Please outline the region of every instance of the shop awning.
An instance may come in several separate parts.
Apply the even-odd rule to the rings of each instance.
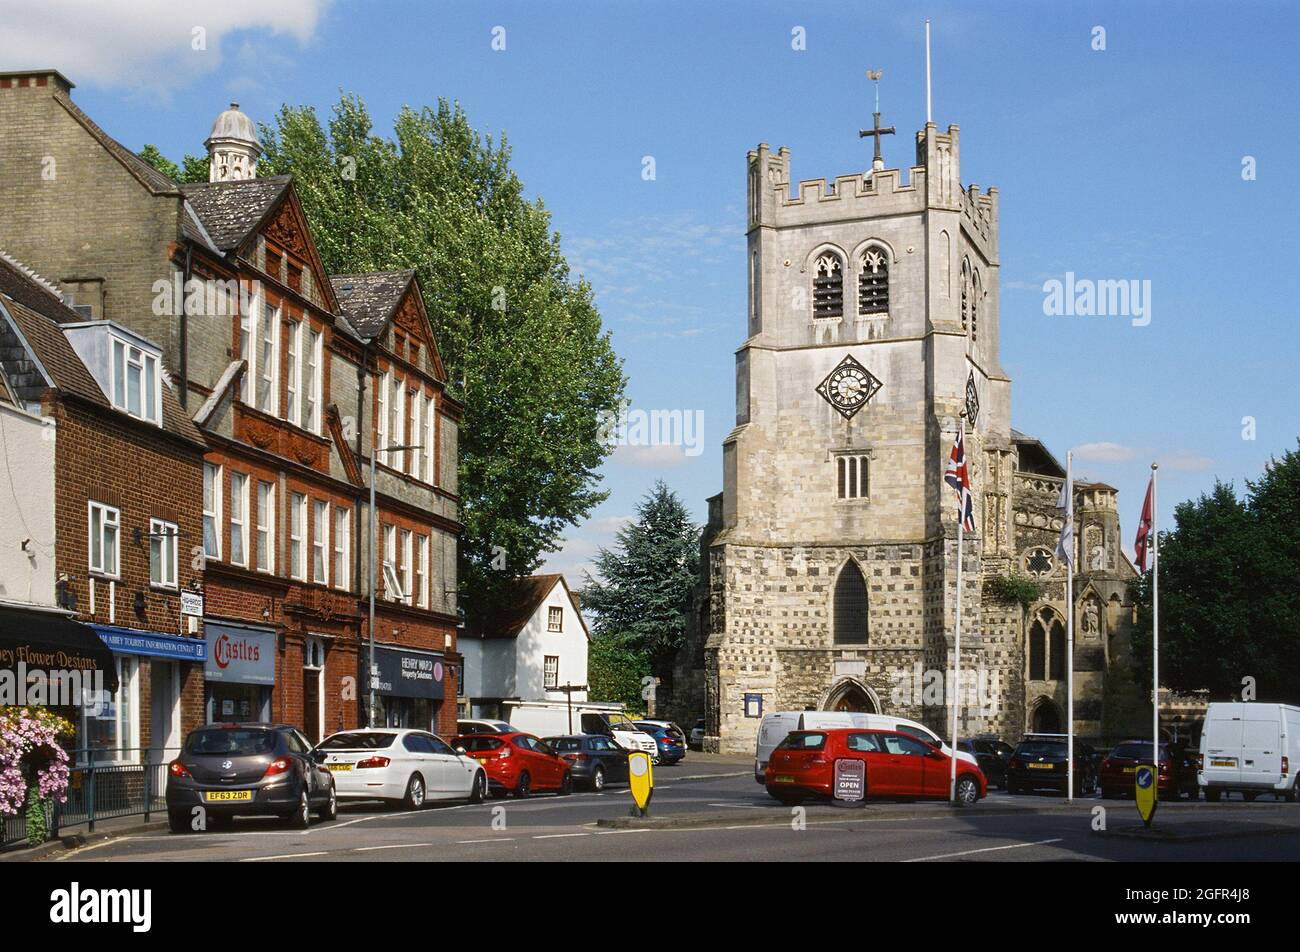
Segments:
[[[46,676],[63,675],[73,672],[102,672],[103,687],[114,692],[118,686],[117,670],[112,652],[91,627],[59,612],[21,609],[9,606],[0,606],[0,678],[7,678],[16,684],[24,674],[29,684],[32,672],[44,672]],[[85,685],[88,689],[93,686],[92,682]]]

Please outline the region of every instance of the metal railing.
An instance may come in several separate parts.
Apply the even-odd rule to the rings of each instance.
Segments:
[[[138,816],[147,823],[154,815],[165,812],[165,796],[168,765],[179,753],[179,748],[116,748],[110,751],[89,749],[69,750],[71,762],[66,802],[46,805],[46,828],[51,839],[81,826],[93,834],[98,821]],[[0,849],[21,845],[27,841],[26,809],[14,816],[0,818]]]

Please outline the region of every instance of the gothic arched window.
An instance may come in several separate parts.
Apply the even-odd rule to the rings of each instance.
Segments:
[[[888,313],[889,304],[889,261],[885,251],[877,246],[868,249],[862,254],[859,281],[859,314],[864,315]]]
[[[1034,680],[1045,680],[1046,674],[1046,631],[1041,620],[1036,619],[1030,629],[1029,636],[1029,679]]]
[[[973,279],[971,293],[970,316],[970,336],[972,341],[977,340],[978,313],[983,292],[981,279],[977,269],[973,273]]]
[[[843,263],[839,255],[829,251],[821,254],[815,262],[813,285],[813,313],[815,318],[830,318],[843,317]]]
[[[961,325],[964,332],[969,327],[970,290],[971,272],[968,260],[963,260],[961,272]]]
[[[835,644],[859,644],[868,642],[868,611],[866,583],[861,571],[855,562],[849,561],[842,570],[836,583],[834,595],[834,624],[833,639]]]
[[[1064,680],[1066,676],[1066,658],[1067,652],[1065,627],[1058,618],[1052,622],[1051,629],[1050,658],[1050,677],[1055,680]]]

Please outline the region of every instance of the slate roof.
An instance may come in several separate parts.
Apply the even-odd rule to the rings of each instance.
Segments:
[[[330,280],[343,315],[363,339],[369,340],[379,336],[416,273],[411,269],[398,270],[348,275],[331,275]]]
[[[111,404],[58,325],[67,323],[85,323],[85,318],[65,305],[58,297],[16,265],[9,256],[0,254],[0,296],[21,333],[58,390],[106,409],[112,409]],[[182,409],[171,385],[162,386],[163,429],[203,446],[202,435]]]
[[[561,574],[542,574],[519,579],[496,604],[477,612],[471,612],[467,626],[471,635],[476,637],[512,639],[516,638],[557,584],[567,584]],[[578,598],[570,592],[570,599],[586,632],[586,622],[582,617]]]
[[[179,188],[213,243],[222,253],[237,249],[264,219],[273,206],[278,202],[291,182],[291,175],[272,176],[239,181],[184,184]]]

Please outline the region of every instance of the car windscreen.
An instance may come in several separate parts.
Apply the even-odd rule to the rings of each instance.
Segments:
[[[580,738],[568,737],[553,737],[544,739],[545,744],[560,752],[567,752],[580,751],[582,748],[582,741]]]
[[[455,737],[452,747],[462,748],[469,752],[482,752],[495,750],[501,747],[503,742],[496,737],[484,736]]]
[[[1043,741],[1033,741],[1031,742],[1024,742],[1018,747],[1016,752],[1021,755],[1066,756],[1066,746],[1065,742]]]
[[[276,737],[273,731],[262,729],[236,729],[217,728],[196,731],[189,736],[186,746],[186,753],[201,755],[251,756],[273,753],[276,748]]]
[[[397,735],[388,733],[363,731],[336,734],[328,738],[319,745],[319,749],[328,750],[362,749],[369,750],[384,749],[391,746]]]
[[[778,745],[778,749],[795,750],[822,750],[825,745],[827,734],[819,732],[792,732]]]
[[[1118,745],[1110,755],[1114,759],[1150,760],[1153,745],[1149,742],[1133,742]],[[1162,745],[1160,753],[1163,760],[1168,758],[1168,750]]]

